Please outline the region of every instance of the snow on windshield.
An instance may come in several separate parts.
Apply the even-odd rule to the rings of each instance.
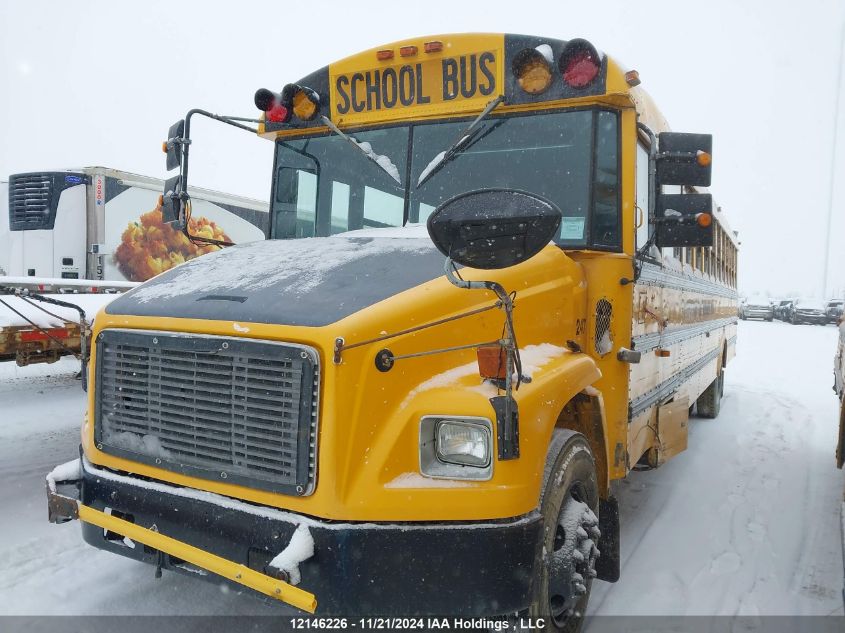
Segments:
[[[397,167],[388,156],[375,153],[369,142],[360,142],[351,137],[350,138],[369,158],[375,162],[391,176],[397,183],[401,184],[399,172]]]
[[[422,171],[418,179],[417,183],[418,187],[427,177],[442,161],[446,154],[445,150],[437,154],[427,165]]]

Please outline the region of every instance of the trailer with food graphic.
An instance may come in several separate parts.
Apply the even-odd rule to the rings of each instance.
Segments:
[[[0,251],[5,253],[0,264],[9,276],[142,282],[174,266],[219,248],[213,245],[196,243],[183,232],[162,220],[160,202],[163,180],[105,167],[86,168],[12,174],[8,183],[8,211],[0,237]],[[269,227],[267,202],[200,188],[192,188],[192,212],[189,229],[195,235],[236,243],[265,239]]]
[[[13,174],[2,186],[2,214],[0,226],[0,360],[14,360],[21,366],[43,362],[53,362],[68,354],[84,358],[85,321],[90,323],[95,313],[119,293],[191,259],[218,250],[220,246],[198,241],[162,219],[160,200],[163,180],[103,167],[84,168]],[[268,229],[268,204],[258,200],[192,187],[192,214],[187,223],[188,234],[233,244],[265,239]],[[63,306],[36,298],[40,295],[51,296]]]

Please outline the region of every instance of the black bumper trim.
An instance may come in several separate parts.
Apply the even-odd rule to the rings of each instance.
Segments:
[[[100,469],[84,461],[80,501],[100,511],[109,506],[114,514],[148,528],[154,526],[161,533],[262,572],[270,560],[286,546],[299,522],[307,524],[315,545],[315,556],[300,564],[301,588],[316,594],[319,614],[348,615],[492,615],[515,612],[528,607],[542,538],[543,522],[538,512],[499,522],[468,523],[333,523],[156,482],[148,482]],[[83,537],[89,544],[131,558],[218,583],[223,579],[213,574],[199,575],[175,559],[139,545],[133,548],[95,526],[83,523]]]

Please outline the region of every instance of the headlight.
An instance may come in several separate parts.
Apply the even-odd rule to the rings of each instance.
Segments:
[[[422,418],[420,422],[420,471],[423,476],[441,479],[487,481],[493,477],[493,426],[491,420],[481,417],[438,415],[429,415]]]
[[[470,466],[484,467],[490,463],[490,432],[486,426],[467,421],[449,420],[443,420],[437,424],[435,441],[437,457],[443,462]]]

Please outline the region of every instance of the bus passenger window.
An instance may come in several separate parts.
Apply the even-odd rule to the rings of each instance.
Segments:
[[[408,223],[415,224],[419,223],[424,225],[427,221],[428,217],[432,214],[436,207],[432,205],[423,202],[419,202],[415,211],[412,207]]]
[[[331,234],[334,234],[347,231],[353,228],[350,224],[349,211],[350,193],[350,189],[349,185],[333,180],[332,187],[331,212],[330,211],[331,223]]]
[[[592,240],[595,245],[602,246],[619,247],[621,243],[619,208],[619,168],[617,122],[617,115],[610,112],[602,111],[598,113],[596,124],[596,159],[593,196],[594,200],[593,212]]]
[[[367,186],[365,190],[364,203],[364,227],[395,227],[402,226],[404,213],[404,198],[375,188]]]

